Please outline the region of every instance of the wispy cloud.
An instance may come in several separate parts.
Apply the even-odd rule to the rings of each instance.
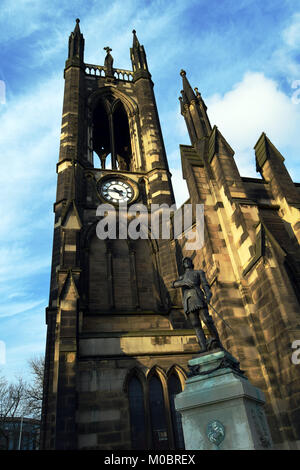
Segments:
[[[41,307],[42,308],[44,301],[44,299],[39,301],[25,302],[24,301],[18,302],[12,302],[0,306],[0,318],[8,317],[20,314],[20,313],[24,313],[30,310],[31,311],[37,307]]]
[[[295,13],[292,18],[290,24],[283,30],[282,35],[286,45],[293,49],[299,49],[300,43],[300,13]]]
[[[55,164],[57,160],[60,122],[59,111],[62,100],[62,85],[57,78],[53,78],[29,94],[9,102],[1,114],[2,122],[0,140],[0,194],[2,206],[5,210],[6,224],[1,223],[0,236],[4,243],[9,233],[9,240],[24,238],[24,228],[34,227],[35,222],[46,212],[38,212],[44,204],[48,202],[50,190],[55,196]],[[35,212],[36,217],[32,217]]]
[[[34,242],[31,246],[24,247],[19,248],[14,245],[10,248],[2,249],[0,251],[1,260],[0,273],[0,282],[9,282],[23,279],[27,279],[31,276],[37,275],[47,270],[50,266],[50,262],[51,258],[50,253],[45,254],[43,258],[40,256],[40,252],[36,257]],[[32,243],[36,237],[32,233]]]
[[[268,70],[273,77],[277,75],[282,80],[287,82],[288,86],[290,86],[291,82],[296,79],[300,79],[300,65],[299,58],[300,36],[300,11],[298,12],[294,12],[285,23],[285,25],[281,31],[278,31],[278,37],[276,45],[268,58],[266,58],[266,70]]]

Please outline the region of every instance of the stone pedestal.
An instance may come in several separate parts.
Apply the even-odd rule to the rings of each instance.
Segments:
[[[215,449],[228,450],[272,449],[272,442],[263,407],[265,401],[263,393],[251,384],[240,369],[238,361],[226,351],[218,350],[208,353],[201,354],[189,361],[190,372],[184,391],[177,395],[175,399],[175,406],[182,416],[182,423],[186,450],[211,450]]]

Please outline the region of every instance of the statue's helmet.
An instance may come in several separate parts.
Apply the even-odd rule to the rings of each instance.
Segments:
[[[189,257],[185,257],[183,260],[183,267],[186,268],[194,268],[193,262],[191,258]]]

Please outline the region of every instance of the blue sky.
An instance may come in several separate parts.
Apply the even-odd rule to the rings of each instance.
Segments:
[[[6,345],[6,360],[0,369],[10,379],[17,375],[28,375],[27,359],[45,350],[45,310],[48,298],[53,226],[53,203],[55,199],[56,181],[55,165],[58,159],[60,128],[64,82],[63,69],[67,54],[68,37],[75,25],[75,18],[80,17],[80,26],[85,38],[85,59],[86,63],[103,64],[105,55],[103,47],[110,45],[116,68],[131,68],[129,52],[132,42],[132,28],[136,29],[139,40],[144,45],[153,81],[165,144],[173,177],[177,203],[183,203],[187,196],[186,187],[181,177],[179,145],[189,143],[184,121],[180,114],[178,98],[181,88],[180,68],[184,68],[192,86],[198,87],[207,105],[212,125],[216,124],[234,150],[239,170],[243,176],[256,176],[253,147],[263,130],[284,155],[286,165],[294,180],[300,181],[299,159],[300,145],[300,105],[297,90],[300,86],[300,6],[297,0],[201,0],[145,1],[129,0],[103,1],[97,0],[73,1],[1,0],[0,19],[0,165],[1,224],[0,229],[0,340]]]

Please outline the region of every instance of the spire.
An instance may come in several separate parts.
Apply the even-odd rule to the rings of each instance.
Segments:
[[[78,34],[82,33],[80,31],[79,22],[80,24],[80,20],[78,17],[76,20],[76,24],[74,30],[74,34]]]
[[[133,30],[133,44],[130,52],[132,64],[134,75],[135,80],[142,77],[147,78],[151,78],[148,68],[146,56],[144,46],[140,44],[136,34],[136,30]]]
[[[79,27],[80,20],[78,17],[76,20],[76,24],[74,30],[70,35],[69,40],[69,47],[68,60],[70,60],[73,62],[83,62],[84,46],[84,39]]]
[[[181,107],[181,113],[185,119],[192,144],[193,144],[198,140],[209,136],[212,130],[206,110],[208,110],[197,88],[196,87],[194,92],[186,76],[186,72],[182,69],[180,73],[183,83],[183,90],[181,91],[182,97],[179,98]]]
[[[264,180],[270,183],[270,188],[274,196],[274,199],[279,201],[286,200],[288,204],[293,205],[296,203],[297,208],[300,201],[299,194],[295,185],[284,163],[284,158],[279,151],[263,131],[254,148],[255,149],[256,169],[260,173]]]
[[[134,30],[132,31],[133,35],[133,48],[138,47],[140,47],[140,44],[138,39],[136,35],[136,30]]]
[[[256,165],[256,171],[262,173],[263,166],[267,160],[271,160],[276,161],[277,165],[283,164],[284,158],[274,145],[269,139],[265,133],[263,131],[255,146],[254,147],[255,151]]]
[[[183,70],[181,70],[180,74],[182,77],[183,85],[183,89],[185,94],[188,101],[189,102],[195,101],[196,99],[196,97],[190,84],[189,83],[188,79],[186,77],[186,72]]]

